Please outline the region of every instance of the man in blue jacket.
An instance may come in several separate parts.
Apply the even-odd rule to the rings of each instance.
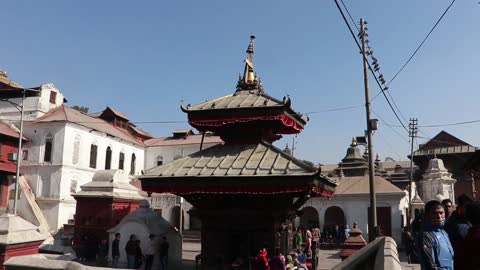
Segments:
[[[431,200],[425,206],[424,222],[422,228],[422,232],[418,235],[417,244],[417,249],[420,256],[420,264],[422,270],[453,270],[453,256],[454,252],[449,240],[448,234],[442,229],[445,221],[445,211],[443,206],[439,201]]]

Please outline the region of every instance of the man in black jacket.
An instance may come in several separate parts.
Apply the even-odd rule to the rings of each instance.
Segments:
[[[120,232],[115,234],[115,238],[112,242],[112,266],[113,268],[117,268],[118,266],[118,261],[120,256],[119,245],[121,236]]]

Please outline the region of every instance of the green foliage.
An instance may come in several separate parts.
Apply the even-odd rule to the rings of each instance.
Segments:
[[[72,107],[72,108],[79,111],[87,114],[89,110],[89,108],[85,106],[81,106],[75,105],[73,106]]]

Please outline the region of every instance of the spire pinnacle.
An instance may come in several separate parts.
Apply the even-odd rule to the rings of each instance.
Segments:
[[[252,35],[251,37],[250,35],[250,42],[248,47],[246,51],[247,55],[247,57],[245,61],[245,66],[243,78],[243,82],[247,84],[251,84],[255,82],[256,80],[256,75],[254,71],[253,64],[254,45],[253,41],[256,37]]]
[[[352,142],[350,146],[352,147],[356,147],[357,146],[357,142],[355,137],[352,137]]]

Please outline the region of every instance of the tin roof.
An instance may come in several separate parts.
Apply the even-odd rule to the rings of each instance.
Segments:
[[[274,98],[262,92],[258,91],[237,91],[236,93],[227,95],[220,97],[192,106],[188,105],[186,108],[187,111],[216,110],[225,109],[252,108],[253,107],[281,107],[285,106],[287,99],[283,101]]]
[[[190,136],[175,138],[177,137],[164,137],[149,139],[144,142],[146,146],[150,147],[159,146],[180,145],[197,144],[201,144],[202,134],[197,134],[195,135],[188,135]],[[204,144],[215,143],[224,143],[219,136],[210,135],[206,134],[203,142]]]
[[[19,137],[19,132],[14,128],[8,124],[0,120],[0,134],[3,135],[18,139]],[[26,140],[25,136],[23,139]]]
[[[19,89],[23,89],[24,87],[14,81],[10,80],[6,74],[4,73],[0,73],[0,90],[16,88]]]
[[[127,132],[127,131],[115,128],[112,124],[102,119],[94,117],[79,111],[66,106],[62,105],[51,111],[39,118],[34,121],[34,123],[55,122],[68,122],[73,123],[93,129],[124,140],[130,142],[134,143],[138,145],[144,145],[141,141],[137,140],[134,136]]]
[[[272,145],[265,142],[261,142],[257,144],[249,144],[245,145],[233,144],[217,145],[166,164],[146,171],[144,176],[159,176],[178,177],[191,176],[200,177],[204,176],[211,177],[249,176],[306,175],[313,175],[317,173],[317,170],[287,154]]]
[[[370,193],[369,186],[369,175],[363,176],[344,177],[338,179],[338,185],[335,192],[335,195],[349,195],[368,194]],[[405,192],[400,189],[381,176],[374,176],[375,188],[375,194],[405,195]]]

